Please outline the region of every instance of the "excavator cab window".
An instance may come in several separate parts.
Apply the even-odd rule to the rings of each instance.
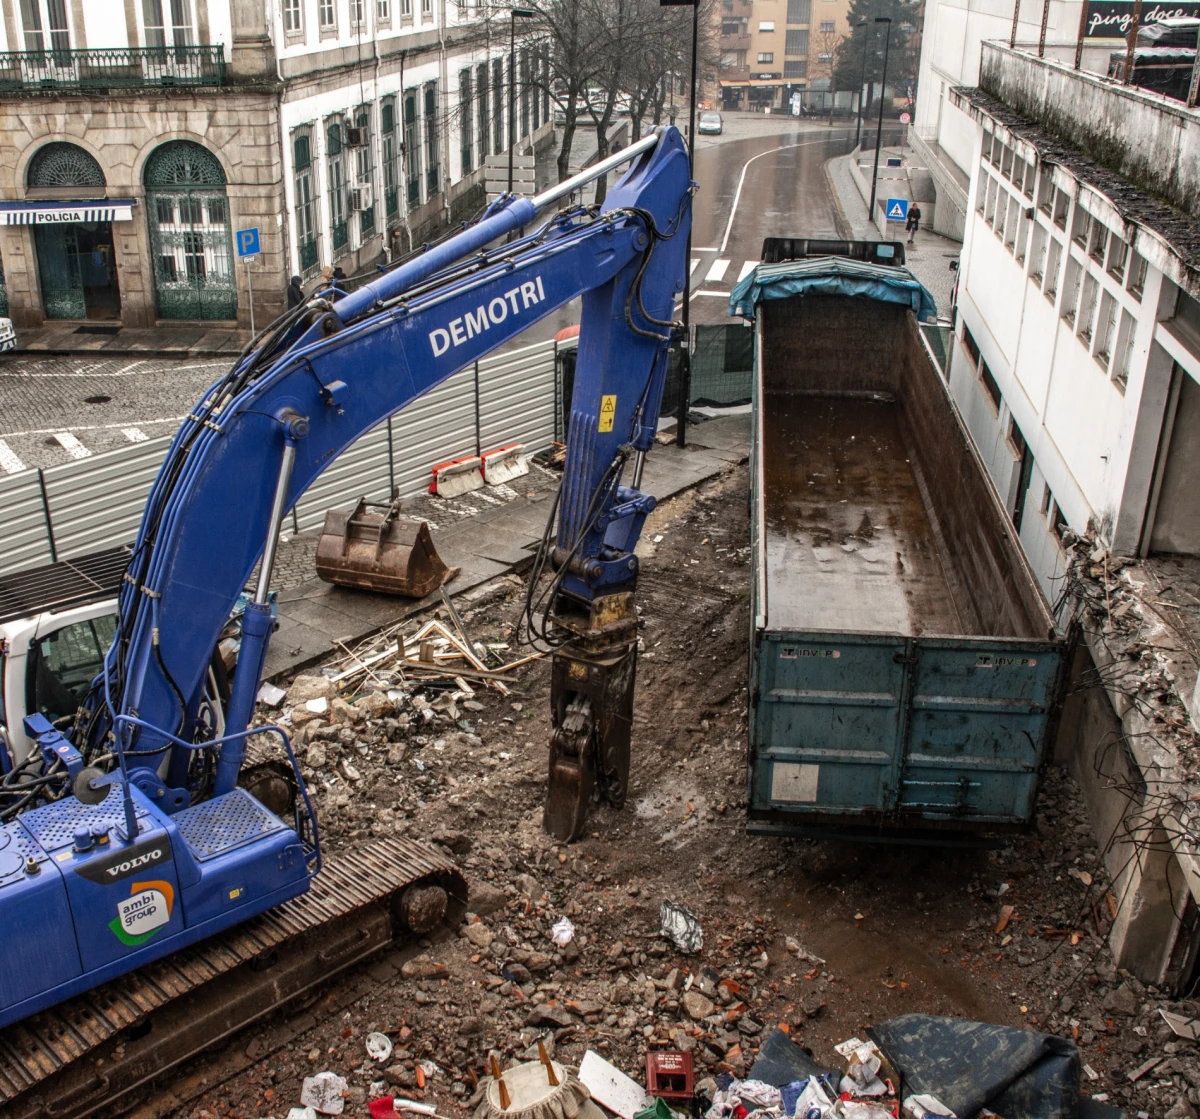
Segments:
[[[104,657],[115,636],[117,624],[116,614],[109,614],[64,626],[34,640],[31,644],[27,662],[26,685],[27,711],[38,711],[52,721],[74,714],[94,678],[102,668]]]

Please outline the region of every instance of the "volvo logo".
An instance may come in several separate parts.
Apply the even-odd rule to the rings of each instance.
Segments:
[[[81,856],[75,867],[75,872],[89,881],[103,885],[118,884],[148,867],[170,862],[173,855],[169,838],[163,834],[155,838],[143,840],[127,848],[93,857]]]

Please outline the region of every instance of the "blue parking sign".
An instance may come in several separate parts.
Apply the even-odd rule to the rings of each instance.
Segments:
[[[907,217],[909,203],[906,199],[894,198],[888,198],[886,204],[886,221],[905,222]]]
[[[237,253],[239,257],[255,256],[260,254],[260,242],[259,231],[256,227],[236,231],[236,239]]]

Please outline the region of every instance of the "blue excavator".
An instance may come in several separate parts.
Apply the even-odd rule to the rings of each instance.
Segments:
[[[594,797],[620,805],[628,782],[636,651],[636,542],[655,499],[640,490],[643,464],[656,433],[678,293],[684,288],[693,190],[687,151],[675,128],[660,128],[614,156],[532,198],[502,196],[472,225],[340,298],[322,291],[272,324],[204,396],[177,432],[154,484],[123,579],[116,636],[98,677],[70,726],[27,715],[28,758],[4,760],[0,794],[0,1105],[6,1115],[75,1116],[108,1110],[166,1068],[388,941],[402,927],[421,934],[436,926],[464,888],[452,864],[417,844],[393,838],[323,863],[316,816],[284,729],[251,724],[273,621],[268,597],[283,518],[322,471],[362,435],[458,371],[580,295],[583,307],[563,481],[529,582],[524,621],[538,643],[552,650],[550,762],[544,824],[561,841],[576,838]],[[298,790],[293,819],[282,819],[238,784],[249,737],[271,735],[282,745]],[[214,648],[239,596],[257,570],[222,726],[211,718],[205,692]],[[575,203],[584,184],[629,163],[602,206]]]

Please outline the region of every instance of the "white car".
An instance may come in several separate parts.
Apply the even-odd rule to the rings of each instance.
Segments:
[[[25,735],[24,715],[38,711],[58,725],[68,725],[101,667],[117,630],[117,593],[130,553],[127,547],[118,547],[70,561],[4,576],[0,581],[0,756],[0,772],[21,763],[37,745]],[[201,716],[218,736],[224,728],[223,704],[228,694],[228,681],[216,657],[209,674],[209,701]]]
[[[11,319],[5,317],[0,317],[0,352],[15,349],[17,342],[16,334]]]
[[[723,120],[721,114],[715,111],[705,111],[700,114],[698,121],[697,130],[699,134],[721,135],[723,130]]]

